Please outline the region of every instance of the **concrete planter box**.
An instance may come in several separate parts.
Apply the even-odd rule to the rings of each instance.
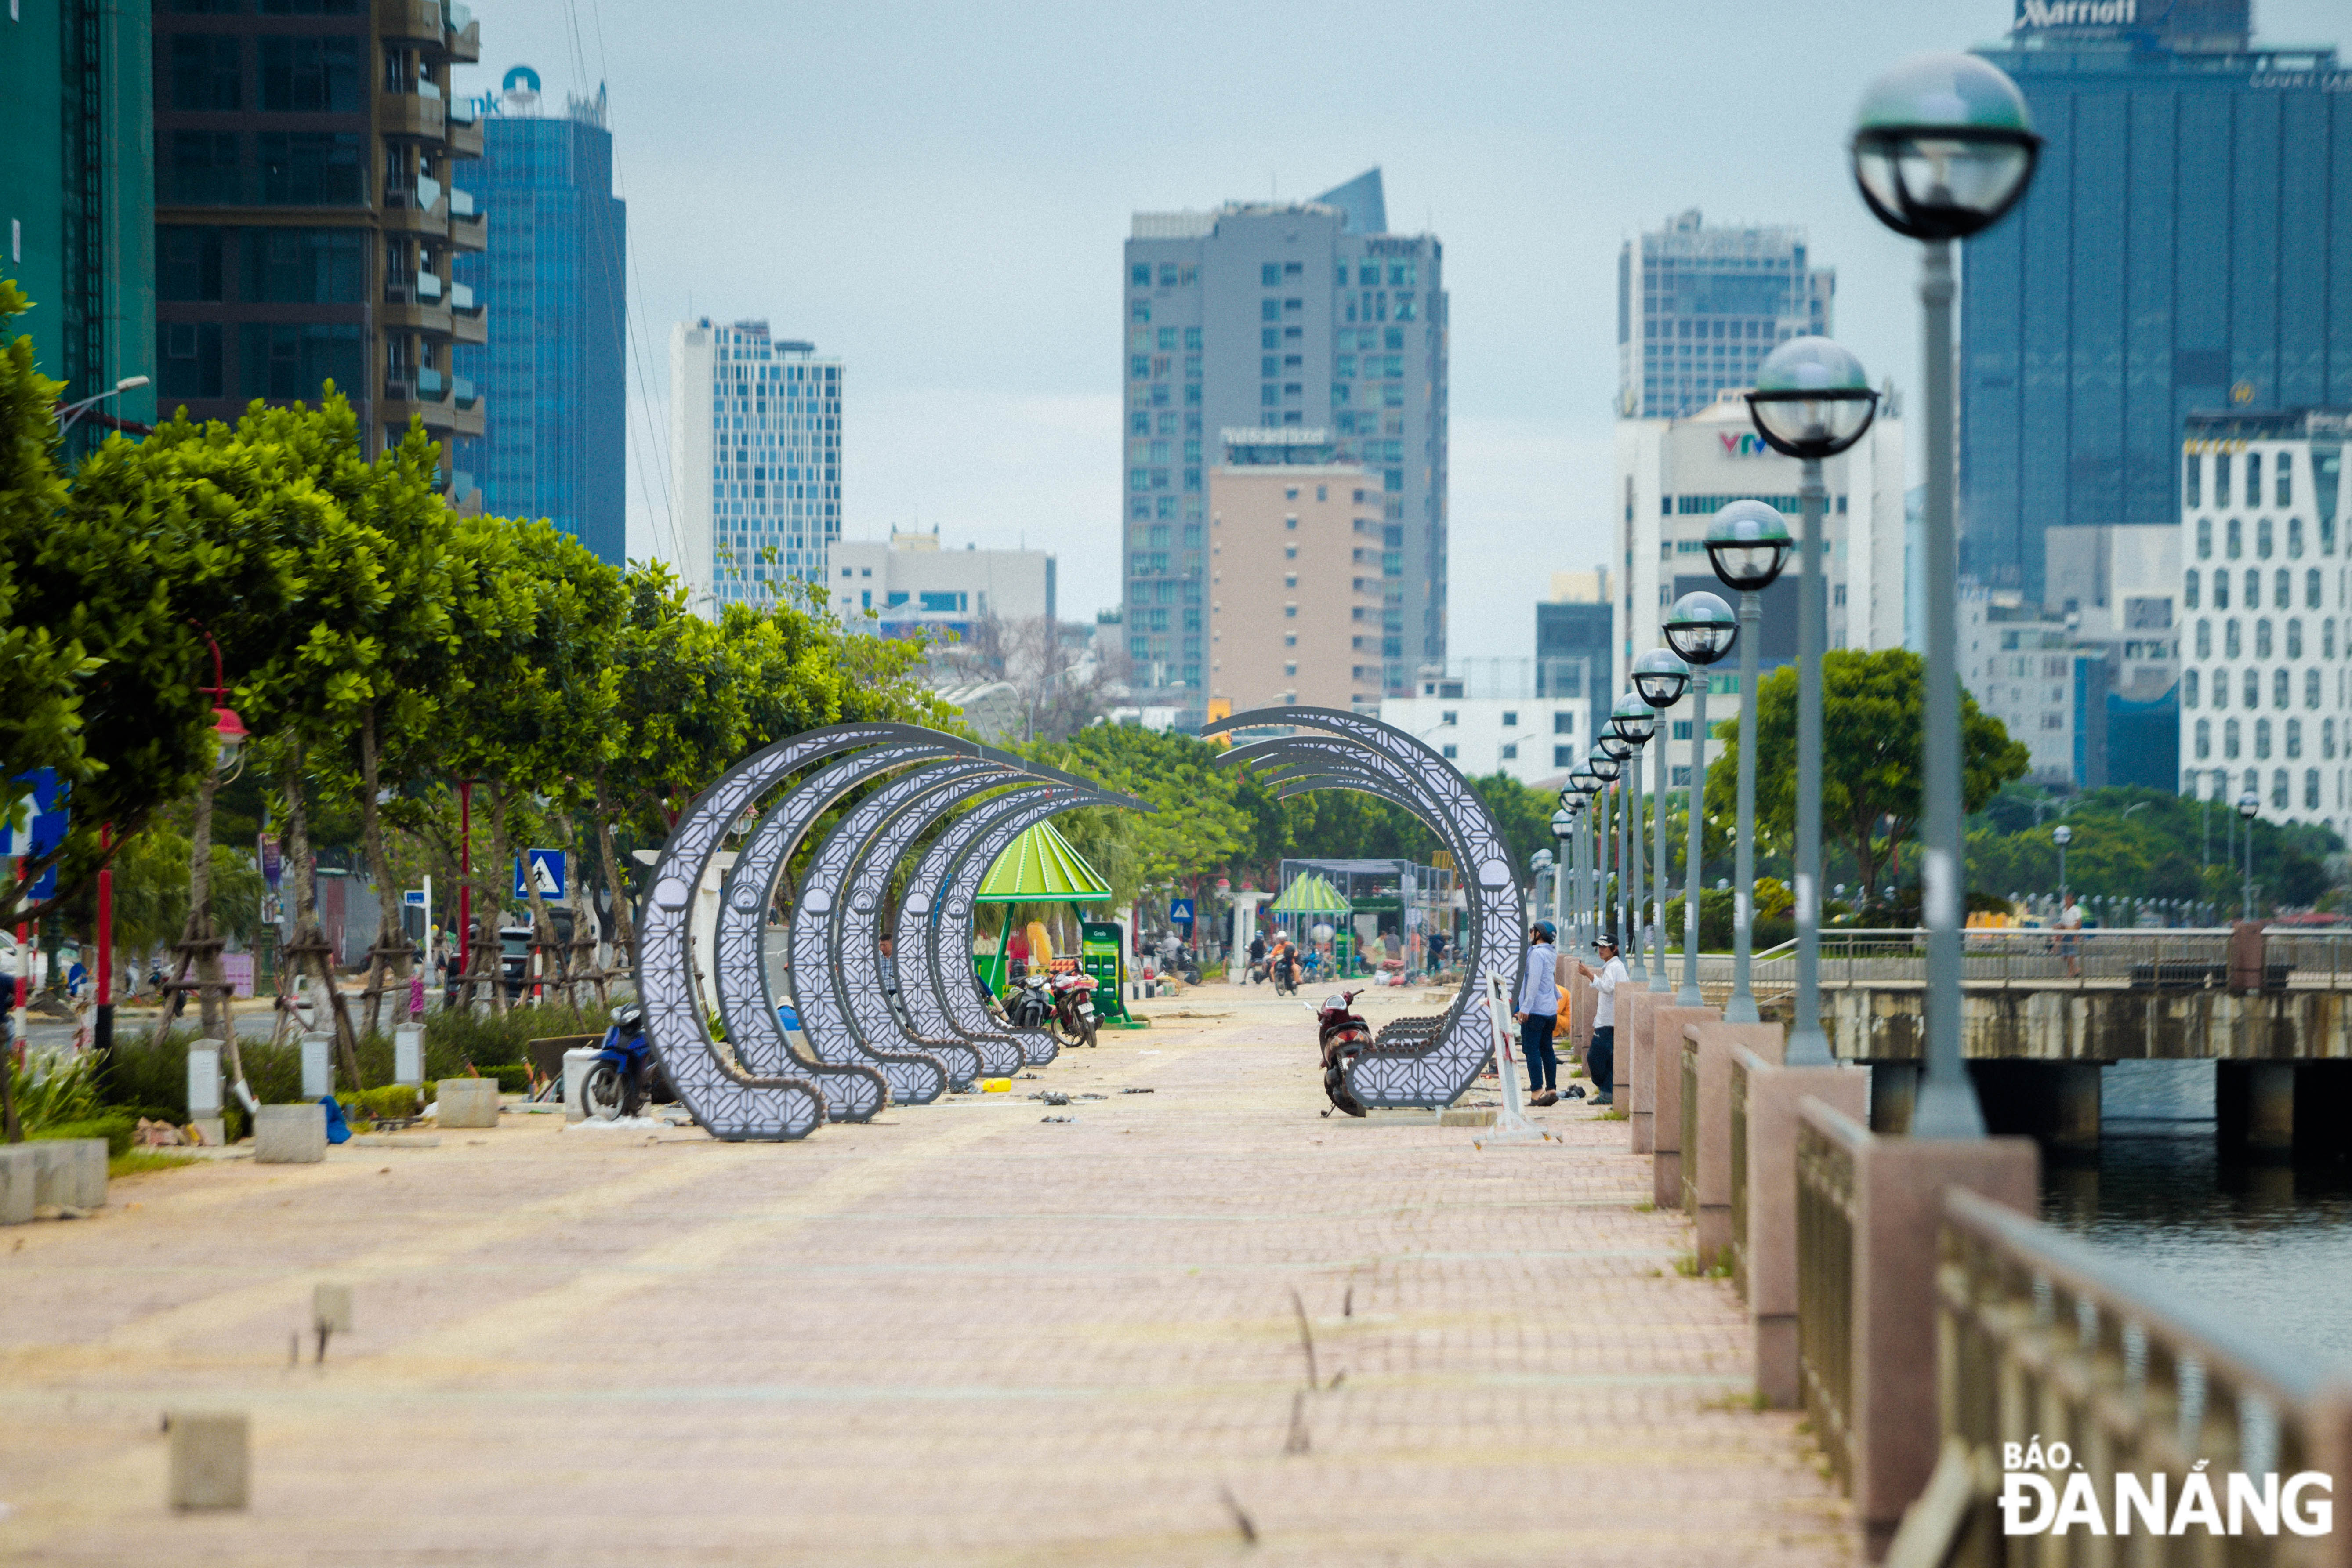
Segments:
[[[439,1080],[437,1087],[438,1106],[437,1120],[440,1127],[469,1129],[497,1127],[500,1110],[499,1085],[494,1078],[465,1078]]]
[[[36,1215],[37,1161],[33,1144],[0,1144],[0,1225],[29,1223]]]
[[[327,1146],[324,1107],[316,1103],[262,1105],[254,1118],[254,1158],[257,1163],[304,1163],[323,1162]]]
[[[35,1151],[35,1204],[88,1210],[104,1206],[107,1194],[108,1144],[104,1139],[36,1141],[21,1146]]]

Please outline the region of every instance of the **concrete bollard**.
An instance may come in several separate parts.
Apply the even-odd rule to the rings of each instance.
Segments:
[[[602,1055],[601,1046],[567,1049],[562,1058],[562,1082],[566,1122],[571,1123],[584,1121],[586,1117],[584,1092],[588,1077]]]
[[[500,1110],[498,1081],[490,1078],[463,1078],[439,1080],[437,1087],[438,1106],[437,1121],[444,1128],[490,1128],[497,1127]]]
[[[176,1510],[243,1510],[248,1504],[250,1476],[250,1443],[248,1417],[241,1413],[176,1411],[167,1415],[170,1433],[169,1504]]]
[[[1654,1005],[1670,1000],[1622,985],[1615,998],[1612,1045],[1612,1083],[1601,1091],[1610,1094],[1614,1104],[1626,1110],[1630,1135],[1631,1111],[1630,1079],[1633,1041],[1644,1027],[1647,1013]]]
[[[0,1225],[26,1224],[35,1219],[37,1182],[37,1157],[32,1144],[0,1144]]]
[[[300,1047],[303,1097],[314,1100],[333,1094],[333,1037],[328,1034],[313,1033],[301,1036]]]
[[[1732,1250],[1731,1072],[1733,1052],[1744,1048],[1776,1065],[1782,1058],[1784,1031],[1781,1025],[1715,1023],[1686,1026],[1684,1032],[1686,1064],[1685,1091],[1696,1088],[1696,1102],[1685,1106],[1684,1122],[1694,1135],[1683,1149],[1685,1206],[1696,1224],[1696,1255],[1703,1269],[1713,1268]]]
[[[84,1210],[101,1207],[106,1204],[108,1146],[104,1139],[37,1140],[22,1146],[34,1150],[34,1201],[37,1206],[51,1205]]]
[[[1648,1010],[1650,1047],[1641,1066],[1649,1080],[1646,1097],[1651,1117],[1651,1150],[1653,1153],[1654,1202],[1658,1208],[1681,1208],[1683,1198],[1682,1145],[1683,1132],[1683,1068],[1681,1046],[1689,1025],[1719,1023],[1719,1011],[1709,1007],[1658,1006]],[[1635,1087],[1637,1110],[1643,1103],[1643,1088],[1638,1076]]]
[[[323,1162],[327,1146],[324,1107],[315,1102],[298,1104],[266,1104],[259,1107],[254,1118],[254,1157],[257,1163],[301,1163]]]
[[[423,1086],[425,1067],[424,1028],[421,1025],[410,1024],[397,1026],[394,1031],[394,1082]]]

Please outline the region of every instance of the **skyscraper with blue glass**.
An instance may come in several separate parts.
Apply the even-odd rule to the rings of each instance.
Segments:
[[[488,415],[483,436],[457,444],[457,489],[478,486],[491,514],[548,519],[615,565],[625,560],[625,205],[612,195],[612,146],[602,89],[593,101],[572,97],[562,115],[541,112],[539,78],[526,66],[509,70],[500,94],[481,103],[484,153],[472,175],[478,203],[492,215],[487,252],[457,258],[455,277],[488,300],[487,344],[457,348],[457,374],[471,378]]]
[[[2015,214],[1966,246],[1960,345],[1963,568],[1993,588],[2021,591],[2028,603],[2059,599],[2048,582],[2051,530],[2178,522],[2184,420],[2191,412],[2352,404],[2352,78],[2328,47],[2261,47],[2252,41],[2249,0],[2107,0],[2098,5],[2019,0],[2007,43],[1978,50],[2018,81],[2046,143],[2032,187]]]

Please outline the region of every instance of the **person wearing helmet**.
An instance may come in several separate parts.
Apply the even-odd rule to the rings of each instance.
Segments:
[[[1523,970],[1514,1020],[1519,1026],[1522,1055],[1528,1073],[1531,1102],[1541,1107],[1557,1103],[1558,1057],[1552,1042],[1559,1002],[1554,929],[1549,921],[1537,921],[1530,933],[1530,948]]]

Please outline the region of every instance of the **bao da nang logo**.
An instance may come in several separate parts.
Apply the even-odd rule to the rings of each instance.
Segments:
[[[2167,1474],[2116,1474],[2112,1498],[2103,1501],[2090,1475],[2075,1466],[2070,1446],[2061,1440],[2044,1447],[2037,1436],[2028,1444],[2002,1444],[2003,1485],[1998,1500],[2005,1535],[2126,1535],[2182,1536],[2202,1531],[2210,1536],[2277,1535],[2282,1531],[2314,1538],[2332,1531],[2332,1479],[2326,1472],[2304,1471],[2283,1479],[2276,1473],[2230,1472],[2217,1479],[2200,1459],[2171,1495]]]

